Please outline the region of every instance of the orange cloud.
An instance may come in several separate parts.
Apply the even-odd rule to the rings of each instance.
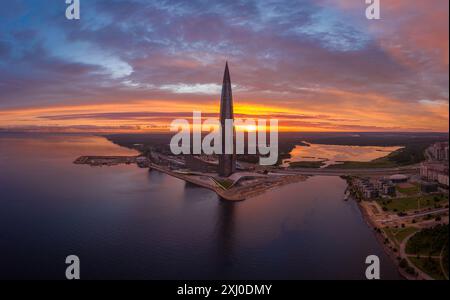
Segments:
[[[333,105],[321,102],[313,103],[299,99],[295,100],[296,106],[280,102],[278,106],[259,104],[257,100],[235,101],[235,113],[237,118],[278,118],[281,131],[448,131],[448,102],[423,101],[413,104],[409,102],[374,94],[349,92],[342,90],[330,89],[321,91],[319,97],[333,99]],[[180,117],[190,119],[193,110],[201,111],[206,116],[216,116],[219,109],[218,100],[200,104],[193,102],[181,102],[171,101],[169,107],[166,101],[149,100],[126,103],[61,106],[14,109],[0,111],[0,128],[12,129],[17,128],[36,128],[40,130],[59,131],[63,130],[72,131],[144,132],[167,131],[172,120]]]

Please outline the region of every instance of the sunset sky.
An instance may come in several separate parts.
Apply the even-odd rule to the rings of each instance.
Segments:
[[[81,20],[71,22],[65,18],[65,0],[3,0],[0,12],[0,130],[51,131],[136,132],[165,131],[173,118],[191,118],[193,110],[201,110],[207,118],[218,114],[221,84],[225,62],[229,61],[236,115],[243,118],[277,118],[283,131],[448,131],[449,121],[449,0],[381,0],[381,20],[368,20],[365,16],[365,0],[233,1],[81,0]]]

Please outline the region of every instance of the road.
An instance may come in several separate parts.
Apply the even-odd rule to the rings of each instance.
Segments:
[[[414,265],[412,262],[409,258],[411,255],[406,254],[406,245],[409,239],[417,233],[414,232],[405,238],[400,245],[400,256],[406,259],[409,265],[413,267],[418,274],[419,278],[419,279],[432,280],[433,280],[433,278]]]
[[[410,257],[415,257],[418,255],[416,254],[407,254],[406,251],[406,246],[409,239],[417,233],[412,233],[404,239],[400,245],[400,253],[401,257],[404,257],[408,262],[417,272],[421,278],[428,280],[435,280],[431,276],[424,272],[420,269],[414,265],[410,259]],[[444,268],[443,263],[443,254],[445,247],[443,247],[442,251],[441,249],[440,255],[434,256],[422,256],[425,257],[430,257],[436,259],[438,259],[440,264],[441,270],[447,281],[448,279],[447,273]]]
[[[396,216],[395,218],[387,219],[378,219],[377,222],[386,223],[408,219],[414,218],[423,217],[427,215],[440,213],[444,213],[449,211],[449,208],[438,208],[440,209],[436,209],[422,212],[411,214],[404,216]]]
[[[420,166],[416,164],[408,166],[391,168],[375,168],[361,169],[357,169],[321,168],[299,168],[287,170],[274,170],[273,172],[288,174],[316,175],[338,176],[349,175],[382,175],[405,174],[417,174],[419,170]]]

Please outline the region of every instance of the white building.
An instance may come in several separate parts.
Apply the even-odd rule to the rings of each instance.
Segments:
[[[429,147],[428,150],[433,160],[442,161],[449,161],[449,143],[447,142],[438,142]]]
[[[438,182],[443,185],[448,186],[449,186],[449,173],[448,165],[443,164],[434,162],[435,163],[422,163],[420,169],[420,176],[425,179],[429,181],[434,181]]]

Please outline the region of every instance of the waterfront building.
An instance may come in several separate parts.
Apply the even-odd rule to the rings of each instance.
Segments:
[[[449,185],[449,171],[448,164],[445,164],[437,162],[426,162],[421,164],[420,169],[420,176],[424,179],[430,181],[434,181],[448,187]]]
[[[395,184],[398,183],[403,183],[408,181],[408,176],[401,174],[396,174],[389,177],[389,178],[391,182]]]
[[[377,190],[373,188],[369,188],[365,190],[365,198],[370,199],[374,199],[379,197],[379,193],[378,190]]]
[[[433,160],[442,161],[447,161],[448,163],[449,149],[449,143],[447,142],[439,142],[434,144],[428,148],[428,152]]]
[[[361,193],[365,199],[374,199],[379,197],[380,195],[379,189],[371,182],[369,178],[360,178],[356,180],[356,186],[357,188]]]
[[[226,147],[225,140],[225,121],[228,119],[234,120],[233,106],[232,89],[228,63],[226,63],[224,74],[222,90],[220,106],[220,117],[222,141],[222,154],[219,155],[219,167],[218,171],[220,176],[228,177],[235,172],[236,168],[235,130],[233,127],[233,138],[232,136],[233,144],[233,149],[232,154],[226,154],[225,147]]]
[[[383,190],[383,194],[391,196],[395,196],[396,194],[396,189],[394,185],[386,184],[387,185],[383,185],[382,192]]]
[[[437,192],[438,190],[438,184],[435,182],[421,182],[421,183],[420,187],[422,192],[425,193]]]

